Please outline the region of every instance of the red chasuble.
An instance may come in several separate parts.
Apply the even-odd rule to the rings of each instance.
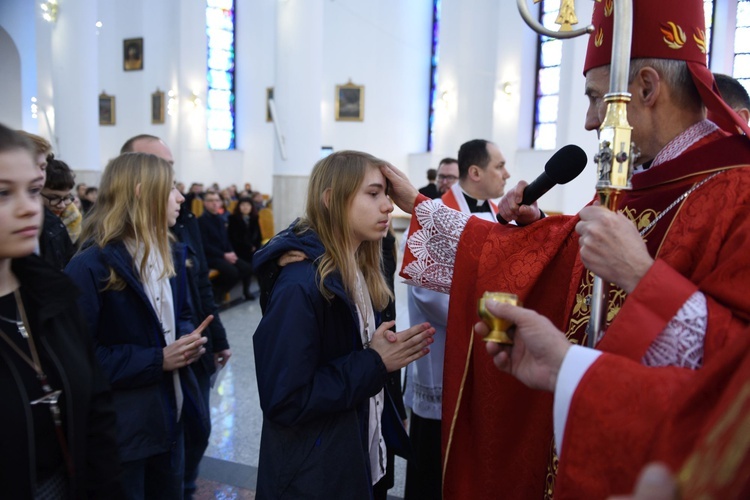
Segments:
[[[494,367],[482,342],[474,339],[471,326],[478,321],[477,302],[485,291],[516,292],[526,306],[546,316],[575,343],[584,343],[589,313],[587,299],[594,281],[578,258],[577,217],[549,217],[523,228],[493,224],[473,218],[469,220],[458,244],[449,309],[443,392],[443,491],[445,499],[486,498],[549,498],[554,490],[558,464],[552,453],[552,395],[527,388]],[[715,135],[690,151],[634,177],[632,190],[624,194],[619,209],[641,229],[649,251],[658,261],[630,296],[615,287],[609,292],[608,329],[598,348],[640,361],[651,343],[692,293],[699,289],[707,296],[709,314],[704,360],[708,360],[747,325],[750,314],[750,273],[748,245],[750,241],[750,171],[746,164],[750,158],[750,143],[743,137],[719,138]],[[681,199],[682,195],[717,171],[721,172]],[[404,267],[415,258],[406,247]],[[411,233],[417,232],[417,220],[413,216]],[[566,436],[563,449],[570,444]]]
[[[585,374],[576,392],[569,417],[577,423],[569,426],[565,433],[556,498],[604,498],[614,493],[625,494],[632,491],[637,476],[644,464],[654,461],[664,462],[677,474],[682,498],[750,499],[750,331],[746,330],[699,371],[674,368],[648,368],[621,356],[603,354]]]

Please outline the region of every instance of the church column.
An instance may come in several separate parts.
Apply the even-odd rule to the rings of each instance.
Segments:
[[[103,167],[100,163],[100,149],[98,111],[98,96],[103,90],[99,88],[98,71],[98,41],[95,24],[97,20],[97,0],[67,0],[60,3],[57,21],[52,30],[51,41],[52,86],[54,109],[54,133],[57,139],[56,154],[78,173],[76,182],[98,183],[98,179]]]
[[[277,3],[276,73],[274,94],[277,120],[283,137],[286,159],[282,158],[278,145],[275,150],[273,185],[273,201],[274,219],[276,230],[284,229],[297,217],[303,214],[309,174],[314,164],[320,157],[322,136],[321,125],[321,97],[323,33],[323,0],[284,0]]]

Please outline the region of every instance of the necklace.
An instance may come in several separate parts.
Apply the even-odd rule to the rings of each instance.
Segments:
[[[6,317],[0,314],[0,319],[10,324],[14,324],[19,332],[23,338],[28,338],[28,334],[26,330],[25,326],[21,320],[17,319],[13,320]]]
[[[714,173],[707,177],[690,188],[675,200],[650,223],[639,232],[640,236],[644,236],[661,218],[669,212],[682,201],[688,197],[689,195],[711,179],[724,172],[724,169]]]
[[[42,368],[35,342],[31,334],[28,319],[19,289],[15,288],[14,293],[17,309],[21,317],[22,325],[24,329],[21,333],[27,341],[31,357],[27,356],[8,336],[1,328],[0,336],[35,372],[45,395],[29,403],[33,406],[39,404],[48,404],[55,427],[57,436],[70,477],[73,477],[73,464],[68,449],[62,425],[61,412],[58,402],[62,392],[61,390],[53,390],[49,384],[47,377]]]
[[[359,297],[358,304],[357,304],[361,318],[364,326],[362,336],[363,347],[366,349],[370,348],[369,325],[369,309],[365,300],[365,295],[364,291],[366,286],[364,279],[360,270],[357,270],[357,285]]]

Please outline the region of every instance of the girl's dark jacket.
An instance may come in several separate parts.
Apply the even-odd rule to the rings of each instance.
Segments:
[[[21,285],[20,289],[32,333],[45,371],[57,373],[61,378],[63,394],[65,433],[75,472],[70,491],[70,498],[122,498],[119,463],[115,437],[115,420],[110,389],[97,363],[86,328],[76,303],[76,291],[70,279],[35,255],[12,260],[11,268]],[[5,350],[0,352],[0,397],[2,401],[0,415],[0,496],[4,498],[32,498],[32,485],[36,483],[34,432],[30,425],[30,401],[19,372]],[[57,440],[49,446],[59,446]]]
[[[166,452],[175,444],[181,430],[177,425],[174,387],[172,373],[163,371],[163,349],[166,345],[160,321],[150,302],[134,269],[132,257],[121,241],[101,248],[91,245],[73,258],[65,270],[81,291],[79,303],[94,340],[96,356],[113,389],[114,406],[117,417],[117,438],[120,455],[123,462],[138,460]],[[176,339],[194,330],[190,317],[185,269],[185,246],[176,242],[173,246],[173,257],[176,275],[170,279],[177,327]],[[208,433],[208,410],[201,396],[192,370],[186,367],[179,370],[183,397],[182,419],[194,419]],[[111,269],[125,282],[124,290],[105,289]]]
[[[263,317],[253,337],[257,379],[261,407],[264,416],[258,472],[258,498],[371,498],[372,492],[368,445],[369,399],[383,389],[388,373],[378,353],[371,349],[364,349],[360,337],[360,327],[354,303],[348,298],[339,274],[328,275],[325,284],[336,295],[329,303],[319,291],[316,270],[317,260],[325,251],[317,235],[311,229],[298,235],[292,230],[293,224],[255,254],[254,263],[256,272],[262,272],[265,265],[274,268],[277,257],[292,249],[303,251],[309,259],[285,266],[275,277]],[[386,395],[382,421],[383,434],[388,445],[397,448],[408,446],[408,439],[390,397]]]

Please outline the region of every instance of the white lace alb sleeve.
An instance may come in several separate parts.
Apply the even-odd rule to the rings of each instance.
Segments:
[[[453,271],[459,239],[469,219],[470,215],[449,208],[438,201],[431,200],[420,203],[415,209],[413,216],[416,216],[421,228],[409,236],[406,243],[408,248],[416,259],[403,268],[403,273],[409,276],[405,283],[449,294],[453,275]]]
[[[705,295],[700,292],[694,292],[660,334],[655,339],[644,356],[642,362],[645,366],[673,366],[694,369],[700,368],[703,360],[704,342],[707,326],[707,304]]]

